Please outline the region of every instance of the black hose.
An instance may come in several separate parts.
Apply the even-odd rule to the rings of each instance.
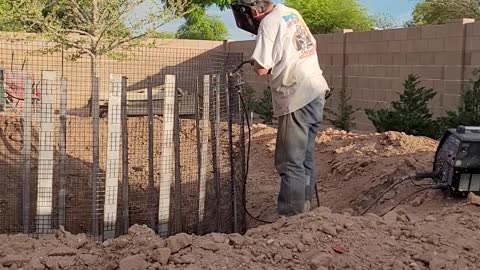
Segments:
[[[365,209],[359,214],[361,215],[365,215],[374,205],[378,203],[378,202],[384,195],[397,186],[407,181],[411,181],[412,184],[417,187],[425,187],[423,188],[418,190],[408,196],[402,200],[393,207],[388,211],[381,215],[382,216],[384,215],[395,208],[400,205],[406,200],[412,196],[422,191],[430,189],[439,189],[443,187],[444,186],[440,186],[431,184],[418,184],[413,180],[416,178],[409,175],[406,176],[402,177],[400,181],[395,183],[392,185],[379,196]]]
[[[245,61],[243,62],[234,69],[231,73],[232,74],[233,74],[239,71],[243,66],[244,65],[251,62],[252,61]]]
[[[396,204],[387,211],[380,215],[382,217],[397,207],[402,204],[408,199],[414,195],[415,195],[426,190],[433,189],[441,189],[445,187],[442,185],[431,185],[426,187],[425,187],[418,190],[409,195],[398,203]]]
[[[246,193],[246,184],[248,176],[249,170],[250,151],[251,149],[251,128],[248,113],[241,91],[239,91],[239,95],[242,106],[245,113],[245,117],[247,122],[248,134],[248,145],[246,159],[246,170],[244,182],[244,189]],[[243,204],[244,205],[244,209],[247,215],[253,219],[259,222],[269,224],[275,223],[271,221],[266,221],[253,216],[248,209],[246,199]]]
[[[399,182],[395,183],[392,185],[379,196],[366,208],[359,214],[361,215],[365,215],[374,205],[378,203],[383,196],[391,190],[402,183],[408,180],[410,180],[410,176],[404,176],[406,177],[402,177],[402,178]]]

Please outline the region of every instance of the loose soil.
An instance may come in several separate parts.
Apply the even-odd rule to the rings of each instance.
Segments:
[[[102,243],[95,243],[82,234],[72,234],[62,229],[43,239],[32,239],[24,235],[0,236],[0,264],[4,267],[30,269],[314,269],[322,270],[332,269],[406,269],[480,269],[480,255],[480,209],[464,200],[448,198],[439,190],[423,190],[426,186],[415,186],[413,181],[405,181],[389,191],[389,187],[405,176],[431,169],[433,156],[438,142],[429,139],[392,132],[377,134],[348,133],[329,129],[321,132],[317,138],[316,161],[316,173],[320,197],[320,206],[307,213],[289,218],[279,218],[275,213],[279,182],[273,163],[276,129],[256,124],[253,128],[249,178],[247,185],[247,207],[254,216],[274,223],[265,225],[250,219],[248,225],[251,229],[244,235],[209,234],[202,236],[179,234],[166,238],[161,238],[145,226],[135,225],[130,228],[128,234]],[[428,185],[428,181],[415,184]]]

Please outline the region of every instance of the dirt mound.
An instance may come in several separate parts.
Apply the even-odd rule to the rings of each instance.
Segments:
[[[201,237],[184,234],[179,234],[163,240],[147,227],[135,225],[130,228],[128,234],[99,244],[95,244],[85,239],[84,235],[72,235],[64,231],[59,231],[49,239],[37,240],[20,235],[3,237],[0,247],[0,264],[4,267],[31,269],[119,269],[123,270],[144,269],[224,269],[228,268],[243,269],[417,269],[477,269],[480,265],[480,241],[475,233],[480,227],[475,221],[480,218],[478,210],[472,207],[452,208],[425,217],[417,216],[402,208],[391,212],[383,218],[372,214],[362,217],[334,214],[328,208],[320,207],[309,213],[250,230],[246,235],[209,234]]]
[[[247,207],[255,216],[275,223],[264,225],[253,220],[249,221],[250,230],[244,235],[209,234],[204,236],[181,234],[162,239],[146,226],[133,225],[126,235],[100,243],[94,243],[84,235],[74,235],[62,229],[44,239],[32,239],[22,235],[0,236],[0,267],[31,269],[253,269],[310,269],[325,270],[348,269],[357,270],[370,269],[401,270],[480,269],[479,208],[445,197],[440,191],[428,190],[414,182],[406,181],[390,188],[404,176],[431,169],[431,162],[438,142],[429,139],[410,136],[394,132],[370,134],[359,134],[325,129],[318,135],[316,153],[317,171],[316,175],[320,194],[320,206],[308,213],[287,219],[279,219],[275,213],[279,182],[273,163],[276,129],[262,125],[254,125],[252,129],[252,146],[247,197]]]
[[[320,132],[316,140],[316,174],[320,197],[320,205],[329,207],[335,212],[347,212],[355,214],[361,213],[371,206],[372,213],[381,214],[405,200],[417,198],[412,194],[418,190],[410,181],[406,181],[396,187],[379,199],[377,204],[372,205],[385,190],[406,175],[412,175],[416,172],[431,170],[433,156],[437,146],[438,142],[428,138],[411,136],[397,132],[359,134],[329,129]],[[247,185],[249,197],[248,206],[254,216],[267,221],[275,221],[278,217],[275,212],[276,202],[280,181],[273,164],[276,129],[262,125],[254,125],[252,129],[252,148],[250,160],[250,173]],[[254,227],[262,223],[252,220],[249,226]],[[417,196],[428,197],[429,190]]]

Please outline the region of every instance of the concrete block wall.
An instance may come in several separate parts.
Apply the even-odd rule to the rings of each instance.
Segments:
[[[399,97],[396,93],[403,90],[402,84],[409,74],[419,75],[424,87],[433,87],[438,93],[430,105],[432,110],[436,116],[443,115],[445,111],[455,109],[461,102],[461,94],[471,79],[473,70],[480,65],[480,23],[470,19],[462,19],[443,25],[377,31],[355,32],[344,30],[330,34],[316,36],[318,58],[330,87],[335,89],[335,94],[327,103],[328,108],[335,109],[338,104],[339,91],[344,88],[351,97],[353,105],[361,110],[355,114],[357,127],[363,129],[374,129],[362,109],[369,108],[384,108]],[[101,59],[99,73],[101,78],[100,95],[105,95],[108,84],[108,77],[111,72],[128,76],[129,87],[144,88],[145,76],[153,76],[157,84],[161,83],[161,73],[173,71],[191,73],[198,59],[211,50],[217,50],[243,53],[245,60],[249,58],[255,46],[255,41],[221,42],[189,40],[156,40],[154,45],[150,39],[146,44],[123,52],[126,57],[120,61],[111,59]],[[34,35],[4,33],[0,33],[0,68],[18,70],[23,68],[39,79],[42,70],[53,70],[67,79],[70,98],[68,106],[72,109],[85,107],[90,95],[90,60],[84,57],[73,62],[62,59],[60,52],[42,55],[41,51],[53,47],[51,43],[36,39]],[[268,78],[257,76],[247,64],[244,69],[245,79],[252,88],[256,90],[259,98],[268,85]],[[193,87],[185,83],[184,88]]]
[[[355,116],[357,128],[370,130],[374,128],[362,110],[368,108],[385,108],[399,96],[395,93],[403,90],[403,83],[407,78],[409,74],[415,74],[419,76],[423,86],[436,89],[437,95],[430,105],[431,109],[435,116],[443,115],[446,111],[455,109],[461,102],[461,95],[472,75],[472,71],[480,65],[480,23],[470,19],[461,19],[447,24],[441,25],[377,31],[357,32],[346,30],[332,34],[316,35],[318,56],[321,67],[330,86],[336,90],[335,94],[327,104],[329,108],[335,109],[338,103],[338,96],[340,89],[344,88],[351,97],[352,106],[361,109]],[[254,41],[248,42],[232,42],[228,45],[231,51],[242,51],[248,56],[253,51]],[[258,78],[247,76],[246,80],[252,80],[252,84],[257,90],[265,87]]]

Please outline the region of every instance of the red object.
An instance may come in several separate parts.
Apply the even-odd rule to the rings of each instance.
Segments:
[[[344,248],[340,246],[336,246],[338,247],[333,247],[333,250],[337,253],[342,254],[347,252],[348,251]]]

